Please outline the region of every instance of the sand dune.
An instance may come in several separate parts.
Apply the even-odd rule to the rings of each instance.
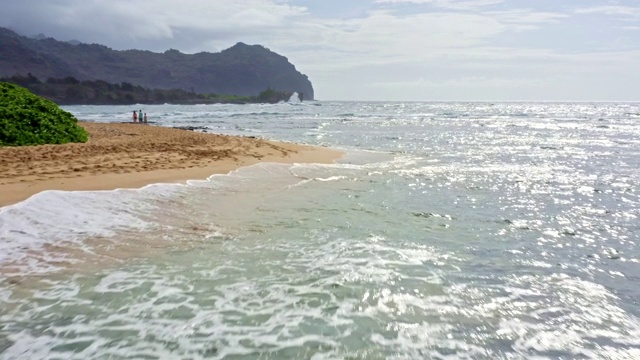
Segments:
[[[190,179],[202,179],[217,173],[225,173],[237,168],[262,161],[281,162],[308,162],[329,163],[340,157],[341,153],[335,150],[252,138],[201,133],[185,130],[140,124],[124,123],[97,123],[79,122],[91,134],[88,143],[18,147],[0,147],[0,207],[21,201],[36,193],[46,190],[105,190],[119,188],[133,188],[160,182],[178,182]]]

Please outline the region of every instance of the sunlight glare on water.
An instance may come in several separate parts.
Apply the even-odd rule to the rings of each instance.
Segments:
[[[137,190],[90,193],[45,192],[23,203],[0,209],[0,262],[0,359],[174,358],[209,359],[409,359],[640,358],[639,258],[640,103],[425,103],[308,102],[274,105],[149,106],[147,110],[163,126],[198,126],[207,131],[329,146],[345,150],[346,156],[335,164],[261,164],[181,185],[159,185]],[[84,106],[67,108],[83,120],[110,121],[129,115],[122,107]]]

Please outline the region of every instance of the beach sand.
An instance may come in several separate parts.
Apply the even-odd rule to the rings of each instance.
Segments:
[[[119,188],[137,188],[154,183],[172,183],[195,179],[206,179],[209,175],[227,173],[235,169],[260,162],[305,163],[331,163],[343,154],[334,149],[271,141],[248,137],[229,136],[195,132],[186,130],[132,123],[100,123],[78,122],[91,136],[87,143],[17,147],[0,147],[0,206],[14,204],[42,191],[49,190],[109,190]]]

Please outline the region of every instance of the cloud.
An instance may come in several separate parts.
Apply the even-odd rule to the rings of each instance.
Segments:
[[[555,12],[545,12],[528,9],[513,9],[502,11],[484,12],[485,15],[493,16],[499,21],[505,23],[520,25],[540,24],[556,22],[563,20],[570,17],[568,14]]]
[[[162,51],[172,48],[189,53],[221,50],[241,41],[251,44],[261,44],[287,57],[301,71],[310,77],[319,98],[334,99],[419,100],[426,96],[454,99],[477,99],[481,95],[498,99],[531,98],[556,99],[570,93],[571,86],[580,88],[581,96],[599,97],[606,91],[619,96],[625,88],[629,94],[640,92],[640,57],[638,53],[637,26],[627,21],[638,14],[636,7],[616,5],[572,8],[567,6],[543,7],[536,1],[521,2],[497,0],[384,0],[349,2],[326,0],[321,5],[305,0],[161,0],[24,0],[6,2],[0,15],[0,26],[9,26],[26,34],[44,33],[60,40],[76,39],[84,42],[104,44],[116,49],[139,49]],[[594,21],[602,31],[593,32]]]
[[[151,44],[152,50],[163,51],[158,45],[164,41],[172,47],[180,47],[187,51],[206,50],[194,48],[197,44],[222,38],[233,39],[235,35],[269,31],[273,29],[285,29],[291,19],[306,14],[306,8],[267,0],[218,0],[214,1],[194,0],[183,0],[179,2],[168,0],[140,0],[133,2],[126,0],[69,0],[43,1],[27,0],[3,4],[3,10],[0,14],[0,24],[10,27],[26,34],[34,34],[38,32],[64,40],[77,39],[84,42],[108,44],[116,49],[139,48],[141,44]]]
[[[535,30],[543,24],[557,23],[568,17],[566,14],[515,9],[510,11],[477,12],[473,13],[449,11],[419,13],[406,15],[389,9],[372,11],[366,17],[344,20],[325,20],[322,24],[316,22],[317,30],[302,31],[317,48],[313,53],[321,54],[321,58],[332,60],[332,69],[345,69],[370,65],[399,64],[407,61],[426,62],[458,56],[467,60],[474,57],[477,52],[489,47],[494,40],[506,34],[513,36],[514,32]],[[504,55],[514,57],[517,51],[505,51]],[[491,57],[493,54],[483,52],[483,56]],[[313,59],[304,59],[307,64]]]
[[[640,18],[640,7],[620,6],[609,5],[607,6],[600,6],[577,8],[574,12],[577,14],[597,14],[613,16],[623,16],[635,18]]]
[[[478,8],[500,4],[504,3],[506,0],[470,0],[466,1],[446,0],[376,0],[375,2],[379,4],[431,4],[437,7],[446,9],[467,10],[473,10]]]

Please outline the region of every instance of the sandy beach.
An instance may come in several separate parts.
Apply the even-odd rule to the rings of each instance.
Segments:
[[[124,123],[99,123],[79,122],[91,134],[88,143],[18,147],[0,147],[0,206],[14,204],[44,190],[109,190],[119,188],[138,188],[149,184],[181,182],[192,179],[204,179],[211,175],[224,173],[262,161],[290,163],[330,163],[341,156],[341,152],[333,149],[270,141],[254,138],[211,134],[142,124]]]

